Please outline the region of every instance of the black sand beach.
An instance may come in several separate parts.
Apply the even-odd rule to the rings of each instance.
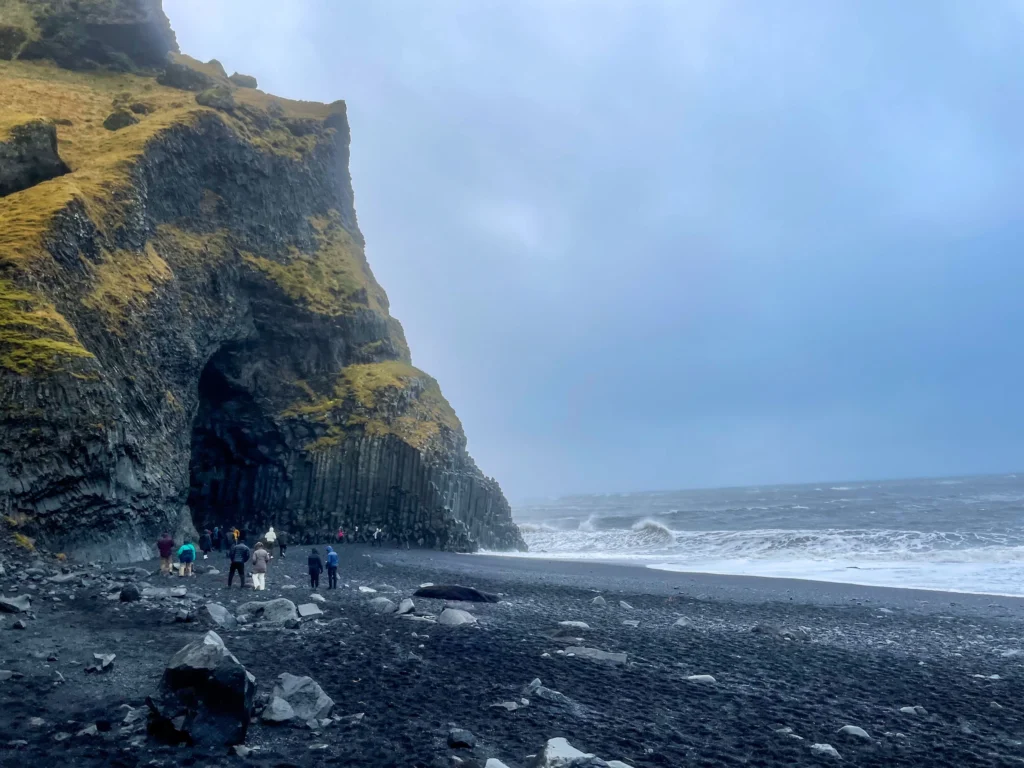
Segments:
[[[548,739],[561,736],[585,752],[634,766],[819,765],[840,762],[811,745],[832,744],[844,764],[870,766],[1006,766],[1024,764],[1024,708],[1022,682],[1024,601],[1010,598],[662,572],[636,567],[346,546],[341,548],[340,590],[321,589],[323,615],[294,629],[248,626],[217,632],[267,693],[280,673],[311,676],[334,701],[340,720],[320,729],[253,723],[247,736],[248,757],[157,744],[146,737],[143,723],[122,726],[128,706],[144,707],[173,653],[211,628],[199,619],[206,602],[219,602],[234,612],[243,601],[281,597],[308,603],[304,547],[291,547],[287,561],[273,560],[265,593],[225,588],[225,561],[217,554],[203,564],[223,571],[186,580],[119,573],[120,566],[64,566],[77,575],[57,584],[52,559],[31,577],[8,555],[0,593],[32,595],[32,615],[23,631],[12,627],[21,616],[0,614],[0,668],[15,674],[0,674],[0,754],[3,765],[261,765],[451,766],[484,764],[489,757],[522,768]],[[372,613],[368,599],[385,595],[397,602],[425,582],[462,584],[502,595],[500,603],[459,604],[479,618],[475,626],[452,627]],[[187,586],[188,595],[120,603],[113,590],[133,579],[157,586]],[[602,662],[564,652],[573,645],[627,654],[625,663]],[[451,749],[446,740],[451,727],[466,728],[477,737],[474,749]],[[94,653],[117,653],[108,672],[85,673]],[[443,602],[415,598],[417,612],[438,614]],[[198,620],[176,623],[174,615],[191,604]],[[865,730],[867,738],[838,734],[848,724]],[[559,621],[584,621],[590,628],[559,627]],[[549,691],[526,692],[534,677]],[[100,726],[95,735],[77,735],[93,723]],[[689,680],[711,674],[716,682]],[[608,605],[591,604],[599,593]]]

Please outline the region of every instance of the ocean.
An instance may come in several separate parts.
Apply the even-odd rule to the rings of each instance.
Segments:
[[[871,585],[1024,596],[1024,473],[996,476],[748,487],[738,488],[577,496],[515,505],[514,514],[531,551],[523,556],[639,564],[662,570],[793,578]]]

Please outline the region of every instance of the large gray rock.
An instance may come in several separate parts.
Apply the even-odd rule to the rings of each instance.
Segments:
[[[11,613],[19,613],[29,611],[31,607],[31,599],[29,595],[20,595],[13,597],[0,596],[0,612]]]
[[[229,80],[238,87],[245,88],[250,88],[254,89],[258,87],[258,80],[254,77],[236,72],[229,77]]]
[[[149,731],[156,739],[171,743],[183,743],[211,746],[230,746],[244,741],[254,706],[256,680],[228,650],[219,636],[211,630],[201,638],[184,647],[173,656],[165,670],[158,695],[146,699],[150,708]]]
[[[847,725],[838,730],[838,734],[845,737],[850,738],[864,740],[871,740],[869,734],[863,729],[857,726]]]
[[[307,676],[295,676],[284,672],[278,678],[278,682],[273,689],[272,696],[282,699],[290,706],[298,718],[303,721],[314,719],[318,720],[327,717],[334,706],[334,702],[322,689],[317,683]]]
[[[41,119],[27,121],[6,129],[0,127],[0,198],[70,172],[68,168],[60,158],[58,152],[56,130],[53,124]]]
[[[592,660],[614,664],[624,664],[627,660],[627,653],[622,653],[608,652],[603,650],[589,647],[570,646],[565,649],[565,654],[572,654],[578,657],[587,658]]]
[[[295,604],[286,598],[278,598],[267,601],[251,601],[240,605],[236,613],[237,616],[245,615],[252,621],[260,621],[272,624],[285,624],[286,622],[298,620],[298,614]]]
[[[187,589],[183,587],[163,588],[155,587],[148,587],[142,590],[142,598],[182,598],[187,596]]]
[[[414,601],[410,598],[405,598],[400,603],[396,611],[397,615],[404,615],[413,612],[415,609]]]
[[[564,738],[555,738],[547,741],[543,748],[538,751],[534,760],[531,764],[531,768],[607,768],[607,763],[590,753],[585,753],[577,749]]]
[[[447,626],[458,626],[474,624],[477,622],[476,617],[466,611],[458,609],[446,608],[442,612],[436,621],[440,624]]]
[[[204,607],[205,616],[218,626],[224,629],[235,629],[238,625],[237,621],[227,608],[220,604],[216,603],[207,603]]]

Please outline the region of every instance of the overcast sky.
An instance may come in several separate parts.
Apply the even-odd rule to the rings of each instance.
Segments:
[[[1024,3],[994,0],[724,2],[559,0],[163,0],[184,52],[258,77],[261,88],[289,98],[348,101],[357,210],[372,266],[405,327],[416,364],[436,376],[465,425],[474,458],[515,499],[574,493],[1024,470],[1024,258]]]

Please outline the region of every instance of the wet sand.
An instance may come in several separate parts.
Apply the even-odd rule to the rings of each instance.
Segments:
[[[663,572],[633,566],[341,547],[340,590],[322,588],[324,616],[295,630],[248,627],[218,633],[266,692],[281,672],[312,676],[335,701],[335,714],[357,715],[316,733],[303,727],[252,725],[245,745],[257,748],[248,758],[158,745],[120,726],[124,704],[141,707],[174,652],[206,631],[203,625],[173,621],[182,603],[220,602],[230,609],[257,596],[251,590],[225,589],[226,575],[200,575],[190,580],[149,577],[154,586],[187,584],[189,596],[123,604],[105,597],[112,585],[126,580],[115,565],[95,567],[89,579],[57,584],[42,576],[19,581],[8,559],[3,594],[32,594],[34,615],[25,630],[13,630],[14,615],[0,619],[0,668],[22,675],[0,682],[0,760],[2,764],[137,765],[293,765],[426,766],[481,765],[491,756],[519,768],[549,739],[561,735],[583,751],[636,766],[819,765],[840,762],[811,748],[813,744],[832,744],[845,764],[871,766],[1019,766],[1024,759],[1023,600],[798,581]],[[502,595],[498,604],[459,604],[479,618],[475,626],[449,627],[372,613],[367,600],[383,594],[397,602],[424,582],[459,583]],[[273,560],[263,600],[280,596],[307,603],[304,547],[291,547],[287,561]],[[601,662],[563,652],[573,645],[626,654],[626,663]],[[452,726],[470,730],[478,738],[475,749],[451,749],[445,740]],[[83,672],[94,652],[118,653],[112,671],[98,675]],[[534,677],[562,697],[524,692]],[[441,601],[415,599],[420,612],[437,614]],[[94,736],[73,736],[96,721],[111,728]],[[868,739],[837,734],[846,724],[863,728]],[[789,637],[750,631],[766,625],[792,631]],[[559,621],[585,621],[588,629],[559,627]],[[226,572],[226,563],[217,555],[205,563]],[[491,705],[515,701],[514,712]],[[688,679],[711,674],[714,683]],[[899,712],[918,705],[925,714]],[[608,605],[590,603],[599,593]]]

